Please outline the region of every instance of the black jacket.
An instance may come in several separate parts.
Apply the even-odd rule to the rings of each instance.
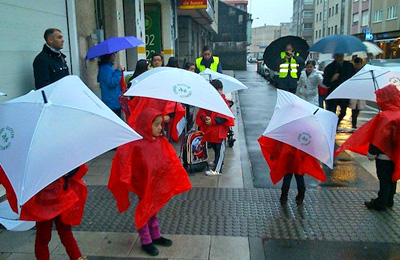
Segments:
[[[35,83],[35,88],[39,89],[48,85],[68,75],[69,75],[69,70],[65,58],[66,56],[63,54],[54,52],[45,44],[42,51],[38,54],[34,60],[33,64]]]
[[[345,81],[350,78],[355,74],[355,70],[353,65],[349,62],[345,60],[341,66],[335,61],[334,61],[328,65],[324,70],[324,75],[323,84],[328,87],[328,94],[329,94]],[[339,79],[335,81],[331,82],[332,77],[335,73],[339,73]]]

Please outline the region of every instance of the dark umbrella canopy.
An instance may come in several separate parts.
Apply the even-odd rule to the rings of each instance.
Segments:
[[[271,69],[277,71],[279,70],[279,66],[281,61],[280,57],[280,53],[285,50],[286,45],[289,43],[292,45],[294,52],[296,52],[305,60],[307,59],[309,46],[305,40],[299,37],[295,36],[284,36],[286,37],[281,37],[274,41],[265,49],[263,57],[264,59],[264,63]]]
[[[123,50],[136,47],[144,43],[140,40],[132,36],[127,36],[123,37],[112,37],[90,48],[86,56],[85,60],[91,59],[102,56],[102,55],[109,54]]]
[[[357,38],[353,36],[347,35],[330,35],[332,36],[327,36],[321,39],[312,46],[309,50],[310,52],[327,53],[336,53],[341,54],[357,52],[362,51],[366,51],[366,48],[362,41]]]

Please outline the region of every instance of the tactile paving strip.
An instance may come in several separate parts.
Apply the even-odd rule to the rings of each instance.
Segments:
[[[297,206],[294,200],[296,191],[290,191],[290,197],[287,206],[281,206],[279,202],[280,189],[248,189],[194,188],[188,192],[176,196],[160,211],[158,215],[162,231],[167,234],[211,235],[254,237],[266,237],[272,239],[320,240],[343,241],[400,242],[400,208],[395,206],[393,211],[379,212],[367,210],[363,207],[364,201],[374,197],[377,193],[372,191],[346,190],[315,190],[307,191],[304,206]],[[137,203],[135,196],[131,196],[133,203],[128,211],[122,214],[118,213],[114,199],[105,186],[89,186],[89,193],[84,216],[82,223],[76,230],[85,231],[126,232],[136,232],[134,224],[134,209]],[[396,198],[396,206],[400,202]]]

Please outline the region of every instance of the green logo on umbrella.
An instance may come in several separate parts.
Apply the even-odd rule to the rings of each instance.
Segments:
[[[300,135],[299,133],[298,139],[299,143],[303,146],[306,146],[310,144],[311,142],[311,135],[308,133],[301,133]]]
[[[183,84],[177,84],[173,86],[173,89],[174,93],[178,95],[182,98],[186,98],[191,96],[192,95],[192,91],[190,86]]]
[[[14,129],[8,126],[0,129],[0,150],[7,150],[11,145],[11,139],[15,138],[14,137]]]

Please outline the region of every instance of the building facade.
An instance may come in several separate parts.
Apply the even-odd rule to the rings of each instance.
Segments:
[[[230,5],[236,8],[246,12],[248,11],[248,0],[220,0],[226,4]]]
[[[312,45],[314,38],[314,0],[293,0],[293,12],[292,21],[291,34],[302,38],[306,40],[309,45]]]
[[[400,0],[371,0],[371,17],[370,32],[373,36],[373,40],[384,52],[380,57],[386,59],[400,58],[399,48],[400,42],[400,25],[399,10]]]

